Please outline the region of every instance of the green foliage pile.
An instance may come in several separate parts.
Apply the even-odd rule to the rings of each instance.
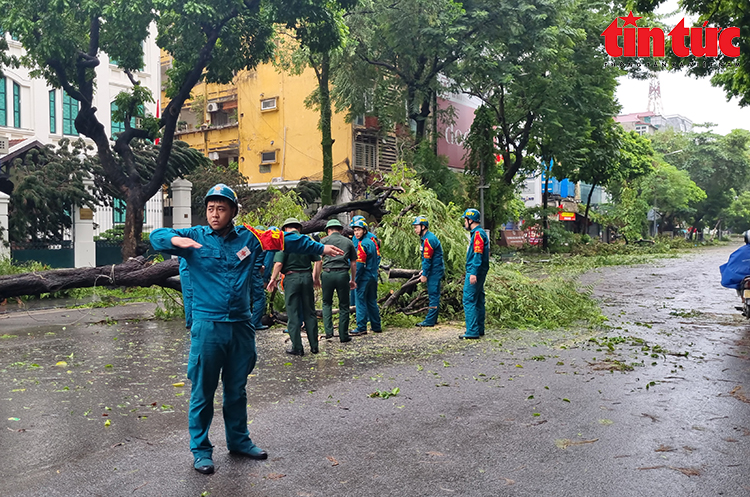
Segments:
[[[294,217],[302,221],[307,221],[309,217],[305,210],[308,204],[295,190],[289,190],[283,191],[270,186],[266,192],[269,198],[266,202],[262,203],[252,204],[258,206],[253,209],[248,211],[237,218],[236,223],[246,223],[254,226],[261,225],[266,227],[273,226],[281,227],[284,220],[290,217]]]
[[[33,261],[25,263],[16,263],[8,258],[0,258],[0,276],[25,273],[46,270],[50,268],[41,263]]]
[[[574,281],[558,276],[543,277],[535,279],[502,265],[491,264],[485,285],[486,295],[487,325],[500,328],[541,329],[564,328],[579,324],[592,325],[600,324],[604,319],[598,306],[591,296],[590,290],[580,291]]]
[[[447,277],[455,276],[463,272],[468,241],[466,232],[462,224],[462,209],[452,203],[446,204],[440,201],[434,191],[424,186],[414,171],[402,163],[393,166],[393,171],[384,177],[384,183],[389,186],[401,186],[406,191],[398,196],[398,200],[389,199],[385,207],[391,212],[382,218],[377,230],[377,235],[381,241],[381,255],[395,267],[416,269],[421,267],[420,249],[421,241],[415,233],[411,224],[416,215],[425,215],[429,221],[429,228],[439,239],[443,248]],[[414,205],[404,216],[399,214],[405,207]]]

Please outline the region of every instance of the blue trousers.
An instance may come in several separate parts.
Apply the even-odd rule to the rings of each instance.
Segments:
[[[186,324],[186,328],[190,329],[192,326],[192,303],[193,295],[192,286],[190,280],[190,274],[186,264],[183,259],[180,259],[180,270],[179,270],[182,295]]]
[[[189,413],[190,448],[195,458],[212,456],[213,447],[208,436],[214,413],[214,396],[220,376],[223,383],[223,413],[227,446],[228,450],[248,452],[254,445],[250,439],[247,423],[247,402],[246,385],[248,376],[255,366],[257,356],[254,329],[249,321],[231,322],[220,322],[195,320],[191,330],[191,345],[188,363],[187,374],[192,384]]]
[[[372,331],[377,332],[382,330],[379,308],[377,302],[377,293],[378,279],[374,277],[358,285],[356,292],[356,312],[357,332],[367,331],[367,323],[369,320]]]
[[[470,275],[465,275],[465,282],[463,292],[463,302],[466,326],[465,336],[477,337],[485,335],[485,293],[484,288],[487,272],[480,272],[477,276],[477,282],[472,286],[470,282]]]
[[[434,326],[438,319],[440,299],[441,285],[443,274],[439,274],[435,275],[432,275],[427,278],[427,289],[429,300],[429,307],[427,315],[422,323],[429,326]]]

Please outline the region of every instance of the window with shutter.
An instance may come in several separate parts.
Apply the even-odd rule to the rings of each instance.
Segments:
[[[63,92],[63,134],[70,136],[78,136],[78,131],[76,130],[74,122],[78,114],[79,106],[79,102],[71,97],[65,92]]]

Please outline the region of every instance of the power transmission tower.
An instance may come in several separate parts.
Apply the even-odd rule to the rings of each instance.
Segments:
[[[652,112],[657,115],[662,115],[663,111],[660,84],[659,80],[657,76],[653,76],[649,82],[648,109],[648,111]]]

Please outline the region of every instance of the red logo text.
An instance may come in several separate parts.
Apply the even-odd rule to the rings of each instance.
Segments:
[[[634,16],[631,10],[628,16],[616,18],[604,31],[601,35],[605,40],[605,49],[608,55],[615,57],[665,57],[665,35],[661,28],[637,27],[637,20],[642,18]],[[719,51],[724,55],[730,57],[739,57],[740,49],[731,42],[735,39],[740,37],[740,29],[736,27],[724,28],[706,27],[708,21],[701,27],[685,27],[683,18],[667,35],[672,39],[671,49],[677,57],[687,57],[691,55],[698,57],[718,57]],[[618,19],[624,20],[624,26],[618,27]]]

